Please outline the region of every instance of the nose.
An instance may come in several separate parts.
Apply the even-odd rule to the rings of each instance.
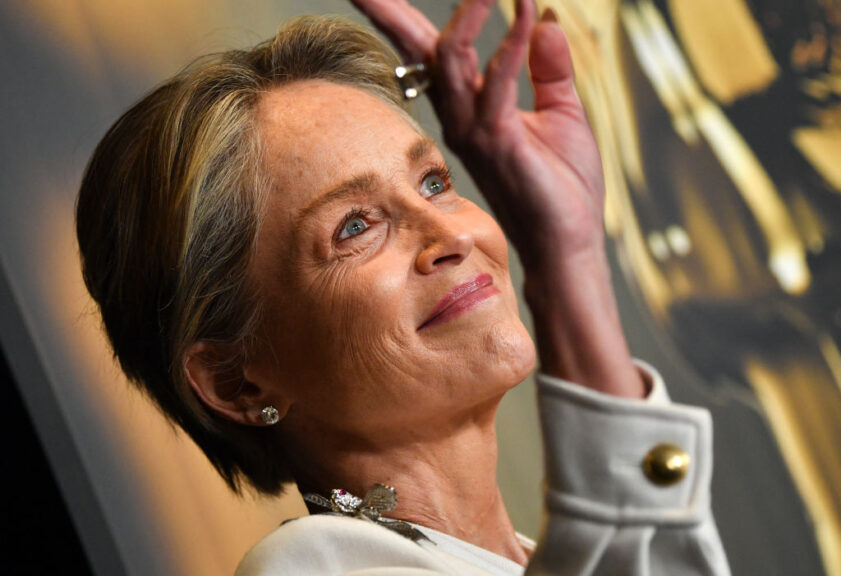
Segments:
[[[459,264],[465,260],[472,250],[475,242],[473,233],[464,224],[457,215],[445,213],[429,206],[428,215],[421,224],[423,244],[421,249],[416,258],[416,269],[423,274],[431,274],[445,266]]]

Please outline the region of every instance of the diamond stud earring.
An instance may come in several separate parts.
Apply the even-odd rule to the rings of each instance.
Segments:
[[[276,408],[272,406],[268,406],[263,408],[261,412],[261,418],[264,423],[268,425],[272,425],[276,424],[279,420],[279,414]]]

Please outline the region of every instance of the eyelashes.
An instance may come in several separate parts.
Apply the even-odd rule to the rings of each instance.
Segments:
[[[444,182],[446,183],[448,188],[454,184],[454,177],[447,166],[443,164],[438,165],[432,169],[427,171],[424,175],[424,179],[431,175],[436,174],[441,177]]]
[[[340,242],[363,233],[369,226],[368,221],[370,216],[370,212],[362,208],[352,208],[344,217],[334,236],[336,241]]]
[[[435,165],[424,172],[421,182],[430,176],[437,175],[444,181],[447,187],[444,191],[452,186],[454,182],[454,178],[446,164],[442,162]]]

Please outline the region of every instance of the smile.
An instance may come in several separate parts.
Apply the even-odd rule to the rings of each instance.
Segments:
[[[417,329],[420,330],[451,320],[472,308],[479,303],[501,292],[494,286],[492,277],[486,273],[482,273],[471,280],[455,287],[446,294],[436,305],[429,316]]]

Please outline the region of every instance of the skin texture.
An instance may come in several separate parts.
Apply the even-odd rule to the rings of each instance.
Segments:
[[[508,271],[505,237],[493,219],[450,189],[429,197],[428,174],[444,177],[434,148],[412,159],[406,155],[422,136],[393,108],[354,88],[314,81],[292,84],[268,93],[259,104],[258,122],[274,187],[259,240],[253,277],[267,304],[259,341],[243,368],[246,384],[233,396],[203,367],[209,344],[197,342],[185,360],[186,373],[198,395],[217,412],[244,424],[259,425],[262,406],[275,405],[283,418],[277,426],[300,489],[325,494],[337,486],[361,495],[376,481],[396,486],[401,501],[393,516],[428,526],[525,564],[528,558],[515,536],[496,483],[497,448],[493,422],[501,395],[528,375],[536,352],[520,321]],[[646,389],[631,360],[619,320],[605,256],[602,228],[604,185],[599,154],[574,87],[568,42],[549,12],[536,24],[532,0],[518,0],[516,21],[482,74],[473,45],[494,0],[465,0],[441,33],[404,0],[353,0],[395,44],[407,62],[425,61],[432,71],[431,97],[449,146],[459,154],[521,257],[526,273],[526,297],[534,317],[541,371],[609,394],[642,398]],[[418,330],[444,295],[483,272],[490,275],[498,292],[445,323]],[[527,52],[535,97],[534,111],[518,110],[516,82]],[[315,212],[304,209],[342,182],[358,176],[354,192]],[[364,210],[362,234],[338,241],[353,210]]]

